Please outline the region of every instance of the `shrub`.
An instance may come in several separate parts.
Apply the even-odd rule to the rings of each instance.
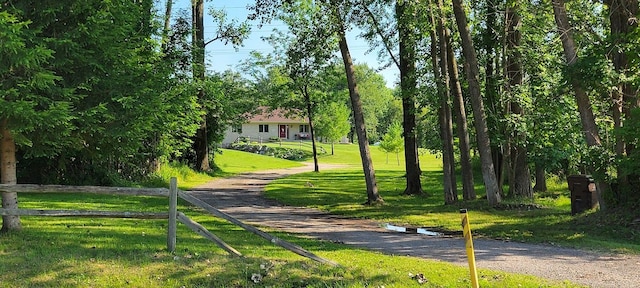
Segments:
[[[299,149],[278,147],[269,147],[265,145],[254,145],[242,143],[233,143],[227,148],[235,150],[259,154],[283,159],[299,161],[308,159],[313,156],[311,152]]]

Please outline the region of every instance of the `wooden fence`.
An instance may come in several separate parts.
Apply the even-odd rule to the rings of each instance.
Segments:
[[[322,258],[308,251],[297,245],[288,242],[271,235],[257,228],[247,224],[219,210],[205,202],[183,191],[178,190],[176,178],[171,178],[169,188],[140,188],[118,187],[90,186],[43,185],[23,184],[0,184],[0,192],[31,193],[78,193],[112,195],[169,197],[168,212],[159,213],[130,211],[123,212],[117,211],[75,210],[47,210],[25,209],[10,209],[0,208],[0,215],[31,216],[77,217],[124,218],[151,219],[168,219],[167,240],[167,249],[171,252],[175,251],[176,244],[177,222],[182,223],[198,234],[210,240],[230,254],[237,256],[242,256],[242,254],[209,231],[205,227],[189,218],[184,213],[177,211],[177,201],[178,197],[209,212],[215,216],[222,218],[250,232],[268,240],[273,243],[297,254],[325,264],[337,266],[335,262]]]

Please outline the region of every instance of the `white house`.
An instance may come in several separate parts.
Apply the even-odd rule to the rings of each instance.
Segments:
[[[258,142],[278,139],[283,141],[309,139],[310,137],[310,131],[307,118],[292,116],[286,116],[283,110],[279,109],[270,112],[265,108],[260,108],[263,113],[250,117],[244,124],[226,128],[225,136],[222,142],[223,145],[232,143],[242,138]]]

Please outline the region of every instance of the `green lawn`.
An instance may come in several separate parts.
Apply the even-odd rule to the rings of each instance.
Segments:
[[[217,177],[224,177],[234,175],[239,173],[263,170],[289,168],[303,166],[304,164],[297,162],[280,159],[249,153],[226,149],[220,149],[219,153],[214,154],[215,163],[216,165],[211,173],[198,173],[188,167],[187,165],[179,163],[173,163],[162,165],[159,171],[153,175],[150,179],[142,183],[142,186],[151,187],[168,187],[170,177],[176,177],[180,189],[186,190],[213,180]]]
[[[40,217],[22,217],[23,231],[0,235],[0,287],[388,287],[469,287],[468,268],[435,261],[431,261],[408,257],[385,255],[338,244],[270,231],[280,238],[297,244],[320,256],[338,262],[341,267],[322,265],[294,254],[226,222],[180,202],[179,209],[241,252],[245,257],[239,258],[229,256],[214,245],[179,223],[176,252],[171,254],[166,251],[166,220],[105,219]],[[37,209],[90,209],[158,212],[166,210],[167,199],[148,197],[132,197],[96,195],[48,194],[21,194],[22,207]],[[480,269],[480,286],[488,287],[580,287],[569,283],[553,282],[538,278]],[[420,285],[410,274],[423,274],[428,282]],[[250,279],[254,273],[264,277],[258,284]]]
[[[441,262],[407,257],[385,255],[347,246],[269,230],[278,237],[301,246],[322,257],[338,262],[342,267],[332,267],[311,261],[279,247],[263,239],[180,201],[179,209],[244,254],[242,258],[229,257],[224,251],[182,225],[178,225],[177,249],[173,254],[166,251],[166,220],[147,220],[92,218],[21,217],[24,230],[0,235],[0,287],[281,287],[469,287],[468,268]],[[272,195],[288,191],[298,194],[300,179],[310,179],[316,186],[308,198],[283,198],[313,205],[314,199],[336,195],[337,189],[327,189],[330,183],[340,182],[342,196],[322,202],[332,202],[343,211],[354,210],[354,216],[384,217],[392,214],[394,187],[402,180],[399,166],[393,163],[378,165],[388,170],[379,170],[381,190],[388,204],[364,213],[369,208],[356,204],[362,201],[361,178],[354,163],[349,171],[302,174],[289,179],[293,186],[275,184],[269,188]],[[167,198],[66,194],[20,194],[21,207],[32,209],[84,209],[159,212],[167,210]],[[260,170],[296,166],[300,163],[233,151],[224,150],[216,158],[219,168],[215,175],[224,176],[242,172],[246,169]],[[479,270],[480,287],[580,287],[569,283],[556,282],[538,278],[495,271]],[[213,179],[209,175],[196,173],[181,165],[164,166],[154,183],[159,184],[172,176],[177,176],[185,189]],[[349,152],[352,158],[359,159],[354,145],[336,146],[336,156],[321,156],[321,161],[340,163],[340,151]],[[423,274],[428,281],[421,285],[409,275]],[[258,284],[250,280],[253,274],[260,274],[263,278]],[[385,155],[374,151],[375,160]],[[412,198],[406,198],[403,205],[410,203]],[[417,204],[413,211],[423,210]],[[437,207],[437,201],[427,197]],[[428,185],[437,186],[436,181]]]
[[[454,205],[444,205],[442,185],[441,159],[429,154],[422,155],[420,159],[423,172],[422,181],[425,196],[402,196],[405,183],[402,158],[399,166],[394,155],[390,155],[387,164],[386,155],[375,146],[371,148],[379,191],[385,202],[383,206],[363,206],[366,199],[365,185],[358,152],[357,145],[341,144],[335,146],[335,155],[324,155],[319,158],[320,163],[345,164],[349,168],[301,174],[275,181],[267,187],[267,196],[289,205],[315,207],[332,213],[354,217],[374,219],[395,224],[428,227],[453,233],[460,233],[460,220],[459,209],[467,207],[474,234],[478,236],[534,243],[549,243],[568,246],[619,252],[640,253],[640,230],[631,224],[634,216],[614,211],[610,214],[589,212],[575,216],[570,215],[570,195],[565,181],[549,180],[549,191],[537,194],[534,200],[506,199],[499,208],[488,207],[485,199],[462,201]],[[476,192],[482,197],[484,188],[481,184],[481,175],[476,171]],[[307,182],[313,183],[313,187],[308,187]],[[460,183],[457,191],[461,191]]]

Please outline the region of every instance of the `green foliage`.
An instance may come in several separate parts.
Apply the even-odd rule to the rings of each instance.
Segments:
[[[215,73],[207,77],[204,82],[194,82],[193,86],[198,87],[193,92],[201,90],[204,91],[204,96],[200,103],[203,103],[200,113],[206,114],[207,128],[207,134],[210,151],[215,151],[224,138],[227,127],[234,124],[241,123],[249,112],[257,108],[258,102],[252,97],[249,82],[237,73],[229,70],[221,73]],[[195,151],[189,149],[185,156],[181,158],[186,160],[191,163],[195,160]],[[214,157],[210,156],[210,161],[215,161]]]
[[[639,209],[640,201],[640,149],[637,147],[640,147],[640,123],[640,108],[635,108],[630,111],[630,117],[628,121],[625,121],[625,125],[616,132],[620,134],[629,147],[635,147],[627,151],[627,155],[619,159],[620,171],[623,175],[617,175],[621,178],[622,176],[627,177],[630,185],[625,186],[620,184],[618,191],[614,191],[616,197],[611,197],[610,201],[621,206],[630,207],[632,211]]]
[[[390,101],[386,110],[378,120],[378,128],[377,126],[378,133],[385,134],[388,132],[388,128],[392,126],[393,123],[397,122],[401,122],[403,119],[402,100],[396,97]]]
[[[379,147],[388,154],[389,153],[395,153],[397,157],[399,153],[403,150],[404,146],[404,139],[402,135],[403,129],[399,122],[395,122],[389,128],[387,132],[383,137]],[[387,163],[388,161],[388,155],[387,157]],[[398,164],[399,166],[399,159]]]
[[[367,131],[367,137],[372,144],[382,138],[383,132],[378,130],[383,127],[380,121],[389,111],[394,108],[394,96],[391,89],[387,87],[385,82],[381,75],[376,72],[373,68],[363,64],[355,65],[356,78],[358,81],[358,87],[361,99]],[[344,78],[342,84],[346,86],[346,78]],[[351,104],[346,97],[347,104],[350,108]],[[343,86],[342,88],[346,90],[349,87]]]
[[[214,171],[209,173],[199,172],[195,171],[187,164],[174,161],[169,163],[162,163],[159,169],[140,182],[140,185],[146,187],[168,187],[172,177],[176,177],[180,189],[187,190],[192,189],[220,177],[225,177],[245,172],[260,171],[272,169],[280,169],[301,166],[300,162],[285,160],[269,156],[227,149],[218,149],[215,154],[216,164]]]
[[[122,180],[128,181],[140,179],[156,169],[158,163],[182,155],[201,116],[201,107],[194,99],[193,87],[185,84],[177,67],[181,67],[184,56],[179,35],[173,38],[165,54],[158,53],[160,44],[155,41],[156,26],[151,13],[153,1],[117,2],[67,0],[42,3],[35,1],[15,1],[2,7],[31,22],[28,28],[30,43],[38,43],[47,54],[38,63],[43,72],[32,78],[40,83],[45,80],[51,83],[46,89],[44,84],[36,87],[40,101],[23,92],[19,94],[32,98],[29,103],[41,112],[40,116],[26,113],[27,105],[11,111],[22,111],[29,121],[19,121],[26,128],[19,128],[19,178],[24,182],[57,183],[115,184]],[[56,76],[46,76],[46,70]]]
[[[306,160],[310,159],[313,155],[312,153],[306,150],[292,148],[268,146],[264,145],[257,145],[241,143],[232,143],[228,148],[230,149],[270,156],[282,159],[299,161]]]
[[[36,33],[29,28],[30,21],[21,21],[18,16],[0,10],[0,52],[3,56],[0,62],[0,119],[8,119],[8,125],[19,147],[28,147],[28,156],[54,156],[66,147],[78,143],[69,137],[75,127],[71,122],[76,119],[73,110],[72,99],[68,90],[52,88],[62,80],[49,69],[49,62],[53,57],[53,51],[38,42]]]
[[[349,120],[351,112],[347,106],[332,101],[331,103],[324,105],[318,113],[315,120],[315,127],[318,137],[323,137],[331,143],[337,142],[348,133],[351,127]]]
[[[198,172],[190,168],[187,164],[176,162],[169,163],[165,163],[161,165],[160,169],[154,172],[141,182],[141,185],[145,187],[169,187],[170,179],[174,177],[177,179],[178,187],[180,189],[187,190],[214,180],[214,177],[202,172]]]

